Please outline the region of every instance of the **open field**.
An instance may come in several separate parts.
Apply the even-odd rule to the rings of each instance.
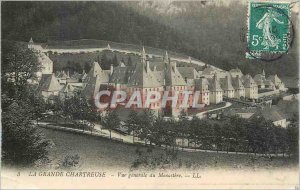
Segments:
[[[55,146],[50,151],[50,156],[52,166],[55,167],[65,156],[78,154],[80,157],[80,168],[85,169],[105,168],[110,169],[118,168],[129,169],[139,156],[136,152],[137,148],[142,152],[142,155],[150,157],[159,157],[164,154],[165,150],[158,148],[153,149],[153,151],[147,153],[147,148],[140,145],[126,144],[108,139],[60,131],[49,129],[42,129],[46,137],[54,142]],[[195,169],[227,169],[258,169],[297,168],[298,159],[276,158],[271,159],[262,157],[257,157],[245,155],[225,154],[198,152],[183,152],[179,151],[178,157],[170,168]]]

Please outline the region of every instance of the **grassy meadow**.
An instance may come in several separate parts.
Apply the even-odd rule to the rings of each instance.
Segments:
[[[248,169],[252,170],[261,169],[291,169],[297,168],[298,160],[291,158],[268,158],[257,156],[218,153],[198,152],[185,152],[179,151],[175,159],[170,159],[170,157],[166,157],[165,150],[161,148],[156,148],[149,150],[144,146],[133,144],[126,144],[99,137],[95,137],[50,129],[43,128],[42,131],[45,134],[46,138],[52,140],[55,145],[49,150],[51,163],[50,162],[49,167],[54,168],[68,155],[79,155],[80,159],[79,164],[79,168],[84,169],[95,169],[99,168],[112,169],[116,168],[121,169],[183,169],[201,170],[206,169],[235,169],[239,170]],[[133,167],[141,163],[138,167]]]

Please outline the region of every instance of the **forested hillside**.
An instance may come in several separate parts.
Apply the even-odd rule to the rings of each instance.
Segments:
[[[130,9],[119,5],[122,3],[114,2],[26,2],[4,2],[2,5],[2,38],[14,40],[27,41],[32,37],[39,42],[45,42],[50,39],[59,40],[84,39],[102,39],[112,41],[130,43],[142,45],[144,44],[155,47],[179,49],[182,45],[182,38],[173,30],[168,27],[153,21],[148,18],[137,13]]]
[[[268,74],[278,73],[279,75],[290,76],[298,76],[298,56],[296,53],[295,43],[289,54],[284,56],[279,60],[267,63],[257,60],[249,60],[245,58],[246,38],[245,40],[246,30],[247,8],[245,4],[234,3],[234,6],[225,6],[210,4],[204,4],[200,2],[174,2],[173,9],[180,10],[178,14],[166,15],[158,14],[152,9],[147,9],[136,4],[136,2],[2,2],[2,39],[7,39],[19,41],[28,41],[32,36],[36,42],[45,42],[52,40],[91,39],[97,39],[136,44],[171,50],[189,55],[205,62],[227,70],[239,66],[244,73],[256,74],[260,70],[264,68]]]

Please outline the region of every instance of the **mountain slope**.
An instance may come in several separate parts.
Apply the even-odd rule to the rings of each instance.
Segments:
[[[136,11],[141,13],[154,20],[171,27],[175,30],[184,35],[189,43],[189,46],[193,47],[193,51],[189,51],[190,54],[195,55],[198,59],[226,70],[239,66],[244,73],[254,74],[263,69],[269,74],[276,74],[287,76],[298,76],[298,66],[299,56],[297,47],[299,44],[294,43],[288,54],[277,60],[268,63],[258,60],[250,60],[245,58],[245,54],[247,47],[247,42],[246,38],[247,32],[247,3],[242,1],[221,1],[217,0],[209,2],[207,1],[179,2],[175,1],[163,6],[165,12],[163,12],[157,7],[156,3],[151,2],[141,3],[134,7]],[[294,42],[298,42],[297,16],[297,12],[293,11],[291,19],[293,21],[296,34],[294,36]],[[181,10],[170,14],[167,10]],[[198,58],[197,54],[202,56]]]
[[[180,2],[175,1],[160,7],[160,4],[152,4],[144,6],[137,5],[136,2],[2,2],[2,39],[6,39],[22,41],[28,41],[31,36],[38,42],[45,42],[50,39],[55,40],[88,39],[96,39],[150,46],[153,47],[170,50],[192,56],[209,64],[228,70],[237,66],[241,68],[244,73],[255,74],[264,68],[268,74],[277,74],[285,76],[298,76],[298,57],[296,45],[295,43],[290,52],[279,60],[268,63],[257,60],[249,60],[245,58],[247,9],[246,4],[240,4],[236,1],[232,4],[226,5],[201,2],[188,2],[184,1]],[[161,14],[165,10],[173,14]],[[297,37],[293,40],[298,41]],[[295,14],[293,18],[295,21]]]
[[[27,41],[32,37],[37,41],[44,42],[50,39],[60,40],[81,39],[101,39],[119,42],[132,43],[141,45],[146,44],[150,46],[164,48],[174,48],[181,47],[181,39],[179,35],[169,27],[165,26],[137,13],[130,9],[119,5],[122,3],[112,2],[25,2],[2,2],[2,38],[14,40]]]

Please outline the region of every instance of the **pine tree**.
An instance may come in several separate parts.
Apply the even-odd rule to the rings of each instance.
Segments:
[[[48,160],[48,149],[52,143],[44,138],[44,137],[38,129],[32,122],[33,116],[28,110],[30,110],[30,106],[25,102],[13,102],[2,114],[2,160],[3,162],[21,166],[25,166],[32,165],[37,161],[42,160]]]
[[[93,65],[89,62],[85,62],[84,67],[85,73],[88,73],[90,70],[92,66]]]
[[[103,117],[102,122],[102,126],[103,124],[104,129],[108,129],[110,133],[110,140],[111,138],[111,134],[112,130],[118,128],[120,125],[120,120],[117,115],[116,110],[112,110],[114,111],[108,111],[108,113]]]
[[[115,53],[113,60],[112,61],[113,66],[115,67],[119,66],[118,58],[117,57]]]
[[[108,59],[106,54],[104,53],[101,58],[100,65],[102,69],[106,70],[110,69],[111,61]]]
[[[155,119],[155,117],[153,113],[149,110],[144,110],[141,115],[140,117],[144,119],[141,120],[141,133],[139,135],[140,138],[143,139],[144,139],[146,145],[148,139],[151,134],[151,130],[152,130]]]
[[[127,65],[128,67],[132,67],[133,65],[132,59],[131,56],[129,56],[127,61]]]
[[[139,117],[137,112],[133,110],[131,110],[128,118],[126,121],[126,126],[128,127],[128,131],[129,133],[132,132],[133,140],[133,144],[134,142],[134,138],[135,136],[137,131],[140,130],[140,126],[141,122],[140,121],[140,117]]]

